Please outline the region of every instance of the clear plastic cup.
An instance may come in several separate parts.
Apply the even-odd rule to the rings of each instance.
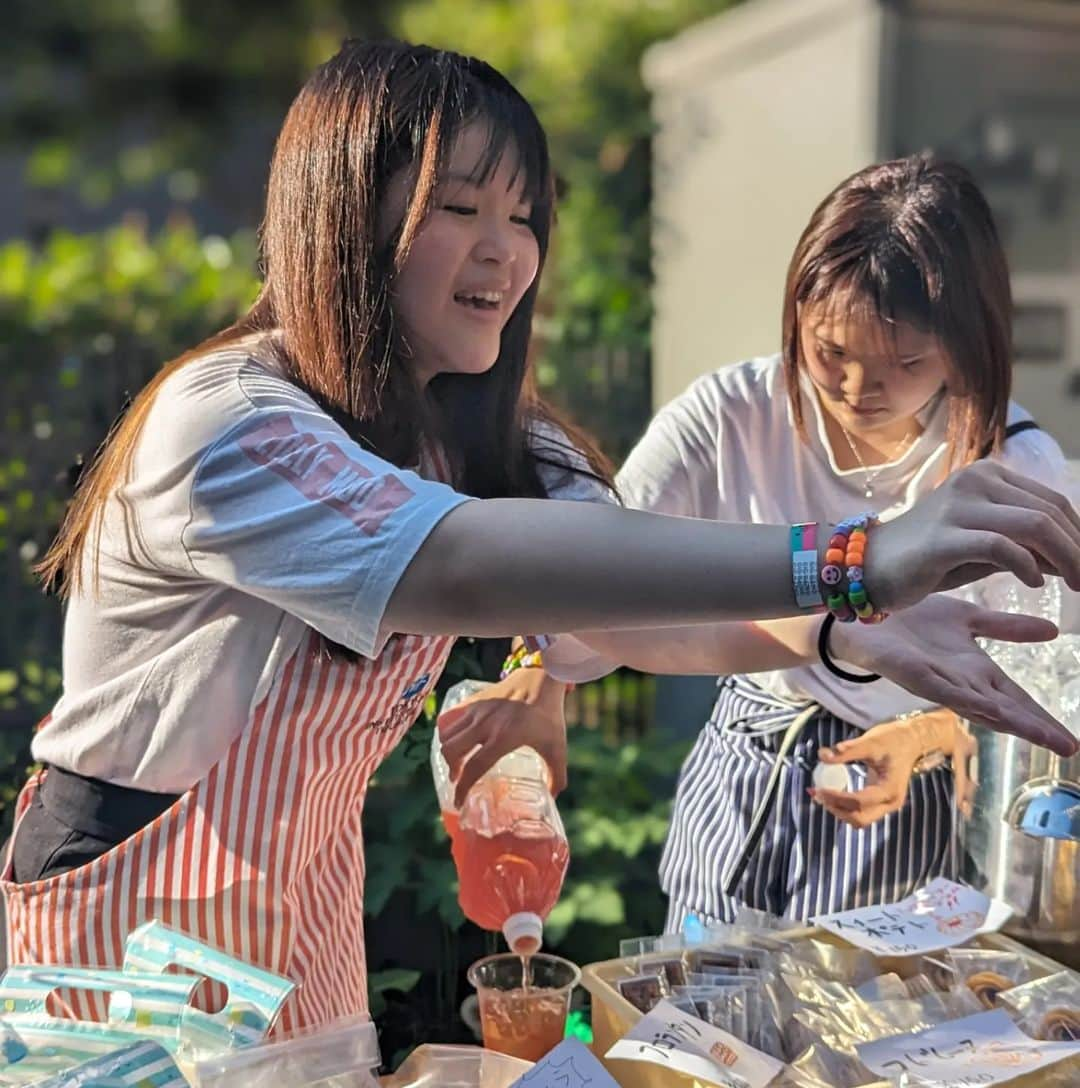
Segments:
[[[523,958],[512,952],[482,958],[468,969],[467,979],[477,989],[484,1046],[489,1049],[530,1061],[538,1061],[563,1040],[572,990],[580,980],[579,968],[565,959],[542,953]]]

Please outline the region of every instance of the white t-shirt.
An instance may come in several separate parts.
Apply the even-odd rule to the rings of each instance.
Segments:
[[[745,361],[705,375],[658,413],[620,471],[616,483],[626,506],[655,512],[723,521],[778,524],[842,519],[872,506],[884,521],[901,514],[939,482],[946,455],[947,404],[942,397],[925,413],[923,434],[893,463],[873,468],[873,500],[864,495],[866,474],[861,468],[839,469],[826,436],[817,396],[806,394],[806,441],[795,432],[780,355]],[[755,675],[755,679],[772,693],[801,702],[811,698],[842,718],[863,728],[925,704],[887,680],[861,686],[836,679],[819,664]],[[1067,466],[1058,444],[1042,430],[1028,430],[1009,438],[1000,459],[1019,472],[1063,490],[1067,488]],[[550,669],[565,679],[581,680],[602,674],[614,665],[564,635],[544,655]],[[1021,407],[1011,403],[1007,423],[1031,418]],[[1075,610],[1076,594],[1070,594],[1071,611]]]
[[[353,441],[311,398],[287,380],[258,338],[187,364],[161,386],[135,450],[131,479],[107,500],[100,544],[99,590],[95,596],[90,545],[84,555],[83,588],[68,603],[64,632],[62,696],[32,745],[33,758],[122,785],[173,794],[188,789],[223,757],[276,673],[297,647],[308,626],[366,657],[376,658],[389,635],[381,621],[392,590],[427,536],[446,514],[468,499],[448,487],[387,463]]]

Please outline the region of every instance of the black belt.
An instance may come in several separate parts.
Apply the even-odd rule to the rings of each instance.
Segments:
[[[181,795],[152,792],[118,785],[82,775],[51,765],[38,789],[42,804],[54,817],[73,829],[106,841],[120,844],[169,808]]]

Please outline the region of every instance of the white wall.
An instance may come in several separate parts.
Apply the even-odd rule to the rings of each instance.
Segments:
[[[876,158],[880,52],[884,17],[874,0],[752,0],[696,27],[648,52],[643,73],[652,91],[657,126],[654,207],[655,293],[653,399],[657,407],[683,390],[695,376],[721,365],[779,349],[783,281],[792,250],[814,207],[841,179]]]

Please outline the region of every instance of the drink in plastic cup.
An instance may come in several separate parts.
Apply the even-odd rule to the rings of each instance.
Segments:
[[[530,1061],[538,1061],[563,1040],[572,989],[580,980],[580,970],[568,960],[542,953],[523,958],[511,952],[480,959],[467,970],[468,981],[477,989],[484,1047]]]

